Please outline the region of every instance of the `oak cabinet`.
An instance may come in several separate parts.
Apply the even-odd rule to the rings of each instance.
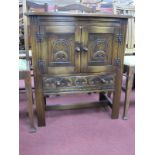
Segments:
[[[38,120],[38,125],[41,126],[45,125],[45,111],[44,96],[52,94],[71,93],[99,92],[101,97],[103,93],[110,91],[115,93],[112,104],[112,118],[118,118],[119,112],[119,102],[121,90],[121,82],[122,68],[125,45],[126,29],[128,16],[107,15],[97,14],[73,14],[51,13],[30,13],[26,14],[30,17],[30,31],[33,59],[33,63],[35,79],[35,83],[36,91],[35,89]]]

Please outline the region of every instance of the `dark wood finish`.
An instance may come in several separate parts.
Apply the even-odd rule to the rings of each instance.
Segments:
[[[92,92],[96,92],[94,91],[102,92],[104,88],[105,89],[108,91],[114,91],[115,86],[114,85],[115,80],[114,82],[115,77],[113,73],[104,75],[104,73],[100,74],[90,75],[89,74],[85,75],[73,75],[67,76],[49,76],[51,77],[45,76],[43,78],[43,84],[44,94],[49,94],[64,93],[73,92],[71,93],[78,92],[87,92],[85,91]]]
[[[112,117],[113,119],[117,119],[119,116],[119,112],[118,112],[120,107],[120,103],[121,91],[122,81],[122,77],[124,61],[124,55],[126,39],[125,35],[117,38],[119,43],[117,46],[117,48],[118,52],[115,52],[114,55],[115,59],[113,60],[118,60],[113,62],[116,67],[116,85],[113,98],[112,113]],[[127,23],[124,21],[122,21],[122,28],[117,31],[119,31],[118,34],[126,34],[127,28]]]
[[[33,55],[33,63],[34,71],[36,100],[38,119],[38,126],[45,126],[45,109],[44,96],[53,94],[82,93],[96,92],[100,93],[109,91],[114,92],[114,97],[112,105],[112,118],[118,118],[119,114],[121,87],[121,80],[123,64],[123,59],[125,46],[126,30],[128,16],[114,15],[92,14],[54,13],[26,13],[30,17],[31,39]]]
[[[36,38],[37,37],[36,35],[39,30],[38,23],[37,25],[37,20],[36,18],[32,18],[31,21],[33,24],[33,26],[31,26],[31,31],[33,34],[34,35],[30,34],[31,36],[32,52],[33,50],[32,54],[33,55],[32,58],[33,65],[32,63],[34,70],[34,80],[35,88],[36,104],[36,108],[38,120],[38,126],[45,126],[45,108],[44,99],[42,91],[42,78],[41,73],[38,67],[39,67],[38,62],[38,61],[40,58],[41,49],[38,41]]]

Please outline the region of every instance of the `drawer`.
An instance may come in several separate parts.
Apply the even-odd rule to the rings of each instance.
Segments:
[[[50,76],[43,77],[43,88],[44,94],[53,93],[57,93],[66,92],[70,93],[79,92],[92,92],[96,91],[99,92],[108,90],[113,91],[115,87],[115,74],[113,73],[109,73],[111,74],[101,74],[89,75],[85,75],[61,76]]]

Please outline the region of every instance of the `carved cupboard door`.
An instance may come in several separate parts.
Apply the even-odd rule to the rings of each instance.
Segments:
[[[65,74],[76,73],[80,72],[80,48],[78,48],[78,45],[80,41],[80,37],[79,34],[80,29],[79,28],[75,26],[65,25],[66,26],[57,25],[53,26],[49,25],[50,26],[44,26],[40,27],[40,31],[41,35],[43,32],[44,36],[44,40],[41,43],[41,48],[43,48],[39,51],[43,51],[40,54],[41,63],[43,66],[43,73],[46,74]]]
[[[114,28],[116,27],[111,27],[93,26],[86,26],[88,27],[83,27],[82,32],[82,45],[81,64],[82,65],[81,68],[82,72],[91,72],[89,73],[97,72],[101,72],[108,71],[111,67],[112,69],[112,64],[114,56],[114,52],[116,54],[117,50],[112,47],[116,47],[117,41],[116,43],[114,39],[115,37],[115,33],[118,31]]]

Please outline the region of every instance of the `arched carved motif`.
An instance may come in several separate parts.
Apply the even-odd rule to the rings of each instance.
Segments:
[[[65,39],[59,39],[57,40],[56,40],[53,46],[54,57],[54,61],[57,62],[61,61],[62,62],[69,61],[69,54],[70,48],[69,50],[70,46],[70,43]]]
[[[100,50],[100,51],[95,52],[93,56],[94,59],[103,59],[105,56],[105,52]]]
[[[104,39],[97,39],[94,41],[93,54],[93,59],[96,60],[101,60],[105,61],[107,59],[108,55],[107,53],[108,51],[107,52],[108,45],[107,41]]]

